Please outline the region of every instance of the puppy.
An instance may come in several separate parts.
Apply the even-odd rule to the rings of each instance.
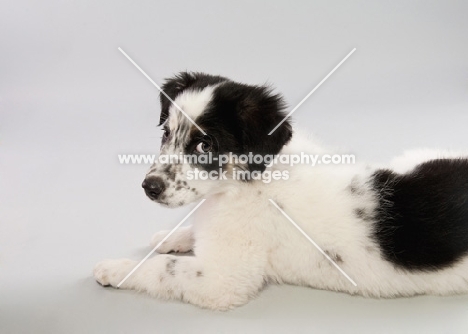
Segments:
[[[162,94],[160,123],[165,128],[161,146],[161,155],[189,155],[201,158],[212,157],[211,161],[187,161],[180,159],[167,163],[155,163],[146,176],[142,186],[150,199],[167,207],[177,207],[207,199],[193,215],[193,225],[177,229],[157,250],[161,254],[148,259],[119,288],[143,291],[160,298],[180,300],[214,310],[226,310],[246,303],[253,298],[269,283],[292,284],[374,297],[392,297],[425,294],[447,295],[468,292],[468,159],[463,155],[430,151],[411,152],[396,160],[385,169],[358,164],[341,165],[323,164],[310,165],[267,164],[256,161],[238,161],[232,156],[220,167],[216,159],[230,154],[266,157],[306,153],[318,155],[328,153],[313,142],[293,131],[287,119],[272,134],[268,135],[283,119],[285,106],[280,95],[274,94],[269,87],[240,84],[219,76],[184,72],[166,81],[162,88],[175,104]],[[123,259],[102,261],[94,268],[94,276],[101,285],[115,287],[139,262]],[[224,179],[202,179],[193,177],[196,172],[224,174]],[[316,248],[282,213],[278,208],[285,212],[323,252]],[[152,246],[158,244],[170,231],[162,231],[152,237]],[[194,256],[176,256],[168,253],[193,251]],[[250,177],[239,179],[233,177],[240,171],[250,173]],[[279,177],[266,183],[264,176],[274,173]]]

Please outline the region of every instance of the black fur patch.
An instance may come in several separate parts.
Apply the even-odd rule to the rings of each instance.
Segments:
[[[246,154],[273,155],[277,154],[292,136],[292,127],[287,119],[272,135],[268,136],[269,132],[280,123],[284,117],[285,104],[281,96],[273,93],[271,88],[263,86],[254,86],[234,82],[226,78],[199,73],[192,73],[182,72],[175,77],[167,80],[162,89],[174,100],[181,93],[186,90],[201,90],[209,86],[219,85],[214,89],[212,100],[207,107],[206,111],[194,121],[207,133],[206,137],[195,127],[191,127],[189,134],[190,141],[184,145],[184,154],[194,154],[196,146],[202,141],[211,148],[211,154],[215,158],[221,154],[227,154],[231,152],[237,155]],[[161,116],[160,123],[164,123],[168,116],[171,103],[165,96],[161,94]],[[265,168],[264,164],[251,162],[247,167],[251,172],[257,170],[263,172]],[[219,169],[218,162],[206,165],[198,166],[206,170],[215,170]]]
[[[292,136],[292,128],[287,120],[269,137],[268,133],[284,118],[285,103],[280,95],[272,93],[271,89],[267,87],[246,85],[230,81],[226,81],[214,90],[213,97],[206,112],[197,119],[201,127],[206,129],[210,136],[214,137],[218,154],[227,154],[231,152],[238,155],[252,152],[253,156],[257,154],[264,156],[277,154]],[[248,169],[252,171],[257,170],[263,172],[265,168],[264,164],[257,164],[253,162],[248,164]]]
[[[163,171],[167,176],[170,180],[175,181],[176,176],[175,169],[174,167],[173,169],[173,165],[169,164],[168,164],[164,167]]]
[[[373,187],[379,196],[379,207],[375,215],[376,220],[373,232],[373,237],[377,242],[385,259],[404,269],[429,271],[448,267],[454,264],[468,253],[468,159],[437,159],[420,164],[412,171],[406,174],[397,174],[389,170],[380,170],[374,173],[372,181]]]
[[[369,211],[364,208],[356,208],[354,211],[355,215],[360,219],[364,221],[369,221],[373,220],[373,216],[369,213],[367,212]]]
[[[171,259],[167,262],[166,266],[166,270],[170,275],[174,276],[175,274],[175,270],[174,268],[177,261],[176,259]]]
[[[323,251],[336,263],[339,264],[339,263],[343,263],[343,259],[342,258],[339,254],[331,253],[330,252],[326,250],[327,251]]]

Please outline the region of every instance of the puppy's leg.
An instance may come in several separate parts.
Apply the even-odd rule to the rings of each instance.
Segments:
[[[165,299],[175,299],[187,302],[207,308],[219,310],[226,310],[244,304],[261,289],[264,283],[262,272],[258,264],[245,262],[245,256],[242,262],[238,256],[227,259],[220,257],[216,260],[212,258],[205,262],[199,258],[190,256],[158,255],[144,262],[119,288],[145,291],[152,295]],[[135,266],[137,261],[125,260],[106,260],[97,264],[94,270],[94,275],[97,281],[104,286],[109,285],[116,287],[120,282]]]
[[[183,253],[191,251],[193,249],[194,241],[192,229],[192,226],[178,228],[156,251],[161,254],[165,254],[171,252],[179,252]],[[154,247],[162,241],[167,235],[170,231],[161,231],[155,234],[154,234],[150,242],[151,247]]]

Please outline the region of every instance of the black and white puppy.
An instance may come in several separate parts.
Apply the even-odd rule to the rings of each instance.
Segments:
[[[468,158],[461,154],[425,150],[407,153],[384,169],[359,164],[334,166],[322,164],[293,166],[240,161],[230,158],[218,171],[227,174],[228,178],[201,180],[193,177],[195,170],[216,171],[219,167],[215,161],[201,163],[178,160],[168,164],[157,163],[152,166],[143,184],[149,198],[168,207],[178,207],[205,198],[206,202],[195,212],[193,225],[180,228],[158,249],[159,253],[194,251],[194,256],[157,255],[149,259],[122,284],[121,288],[139,290],[164,299],[177,299],[211,309],[224,310],[247,303],[268,283],[285,283],[375,297],[389,297],[431,294],[445,295],[468,292]],[[165,130],[160,154],[207,156],[215,158],[231,153],[267,156],[307,153],[320,155],[328,152],[293,131],[287,120],[271,136],[267,134],[285,117],[283,99],[266,87],[241,84],[222,77],[196,73],[182,73],[166,81],[162,89],[194,121],[196,126],[165,97],[161,96],[161,123]],[[102,261],[95,266],[94,275],[99,284],[115,286],[135,267],[138,261],[122,259]],[[266,183],[264,179],[234,179],[236,170],[264,175],[277,171],[283,178]],[[288,221],[268,199],[275,201],[327,255],[322,254]],[[152,245],[158,244],[169,232],[164,230],[152,237]],[[357,285],[352,284],[333,264],[331,258]]]

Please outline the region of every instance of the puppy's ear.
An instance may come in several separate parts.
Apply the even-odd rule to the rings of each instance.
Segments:
[[[181,72],[172,78],[166,79],[164,84],[162,85],[161,89],[174,101],[177,96],[186,89],[194,84],[197,79],[196,75],[192,73],[186,72]],[[172,103],[165,95],[161,93],[160,96],[161,112],[159,125],[162,125],[167,119],[169,115],[169,109]]]
[[[264,156],[267,155],[275,155],[279,153],[284,145],[288,143],[292,136],[292,128],[289,119],[285,120],[271,135],[267,135],[285,118],[286,114],[284,111],[286,106],[281,95],[272,93],[272,89],[265,87],[261,87],[255,86],[244,102],[240,112],[240,116],[242,125],[244,152],[250,152]],[[257,170],[262,172],[266,169],[264,163],[257,164],[253,163],[248,165],[251,171]]]

